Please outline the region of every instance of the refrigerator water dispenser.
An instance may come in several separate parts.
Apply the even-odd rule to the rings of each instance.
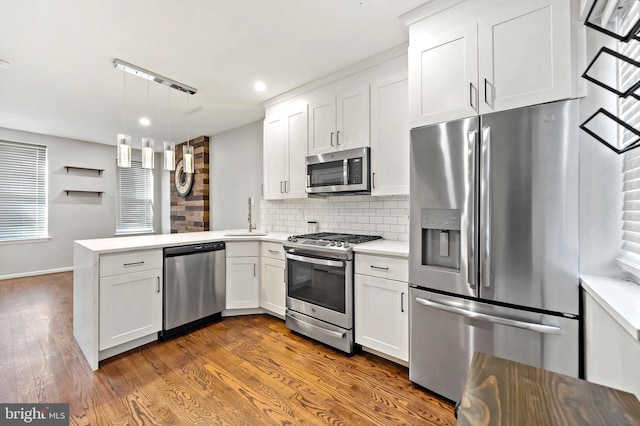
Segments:
[[[460,267],[460,209],[421,209],[421,216],[422,240],[422,265],[425,266],[437,267],[459,271]]]

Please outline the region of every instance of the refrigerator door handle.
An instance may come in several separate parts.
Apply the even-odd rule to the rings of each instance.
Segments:
[[[467,284],[473,289],[477,287],[476,273],[477,269],[476,264],[476,242],[475,238],[476,232],[476,222],[475,218],[476,204],[476,183],[475,179],[476,171],[476,151],[477,129],[467,131],[469,173],[468,174],[469,180],[467,184],[469,188],[467,198],[469,216],[467,230]]]
[[[480,313],[453,306],[441,302],[420,298],[416,298],[416,302],[422,305],[459,315],[469,318],[504,325],[528,330],[546,334],[562,334],[562,329],[556,326],[534,323]]]
[[[491,178],[491,128],[488,126],[482,126],[482,133],[481,156],[480,199],[482,210],[480,214],[480,276],[481,284],[486,288],[490,288],[492,279],[490,267],[491,259],[491,196],[490,192]]]

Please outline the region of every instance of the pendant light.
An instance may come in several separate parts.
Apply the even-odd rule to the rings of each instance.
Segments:
[[[171,140],[171,121],[172,117],[171,102],[171,88],[168,89],[169,99],[169,140],[163,142],[164,148],[164,170],[171,171],[175,171],[175,144]]]
[[[124,132],[117,135],[117,163],[119,167],[131,167],[131,136],[126,133],[126,101],[125,73],[130,73],[147,80],[147,112],[149,112],[149,85],[151,81],[167,86],[171,89],[182,91],[187,95],[187,108],[188,110],[189,96],[197,93],[197,89],[132,64],[123,61],[119,59],[114,59],[113,64],[114,67],[123,71],[123,124]],[[163,166],[165,170],[175,170],[175,162],[176,158],[175,145],[171,140],[171,90],[169,90],[169,104],[170,112],[169,135],[169,140],[163,142],[164,148]],[[154,159],[155,155],[154,144],[154,140],[149,137],[149,129],[146,138],[142,138],[142,159],[143,167],[151,169],[154,167]],[[194,173],[194,151],[189,140],[189,122],[187,116],[187,139],[186,146],[182,147],[186,173]]]
[[[117,165],[120,167],[131,167],[131,136],[126,133],[126,107],[125,109],[126,101],[125,103],[126,95],[126,74],[123,70],[123,107],[122,105],[123,113],[123,130],[125,133],[117,134]]]
[[[142,138],[142,167],[146,169],[154,169],[154,158],[155,154],[154,149],[154,139],[147,136],[146,138]],[[150,116],[149,111],[150,111],[149,104],[149,80],[147,80],[147,115]],[[150,123],[147,126],[147,132],[149,135],[149,129]]]
[[[187,93],[187,112],[185,113],[186,117],[187,131],[187,144],[183,148],[184,169],[185,173],[194,173],[194,151],[193,146],[190,145],[189,132],[189,119],[188,115],[189,109],[189,96]]]

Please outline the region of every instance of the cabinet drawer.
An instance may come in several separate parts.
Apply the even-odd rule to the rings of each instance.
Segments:
[[[122,274],[142,271],[159,268],[163,268],[163,257],[162,250],[146,250],[142,251],[135,251],[112,254],[100,255],[100,276],[102,277]]]
[[[248,257],[259,256],[259,242],[226,242],[226,257]]]
[[[355,257],[355,273],[406,282],[408,281],[408,259],[400,258],[363,254],[357,253]]]
[[[283,245],[280,243],[267,242],[263,242],[261,245],[261,256],[275,259],[284,260],[285,256]]]

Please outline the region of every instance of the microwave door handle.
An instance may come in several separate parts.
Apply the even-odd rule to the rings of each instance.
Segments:
[[[349,174],[348,159],[344,159],[346,160],[343,160],[343,179],[344,185],[348,185],[349,183]]]

